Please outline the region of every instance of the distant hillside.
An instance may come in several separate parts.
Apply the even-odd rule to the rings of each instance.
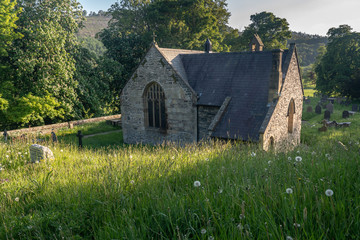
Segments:
[[[298,50],[300,61],[300,65],[303,66],[307,66],[315,62],[316,57],[318,54],[317,50],[320,46],[324,46],[326,45],[328,40],[327,37],[316,35],[312,35],[304,33],[298,32],[292,32],[292,38],[288,40],[288,43],[296,43],[296,45]]]
[[[109,16],[88,16],[87,15],[86,20],[84,23],[84,27],[79,31],[77,35],[80,37],[95,37],[96,33],[100,32],[100,31],[108,26],[108,21],[112,18]]]

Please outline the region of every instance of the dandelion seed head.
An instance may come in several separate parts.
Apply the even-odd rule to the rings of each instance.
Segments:
[[[6,158],[9,158],[9,155],[6,155]]]
[[[327,189],[325,192],[326,196],[331,197],[334,193],[331,189]]]
[[[291,194],[293,193],[293,190],[291,188],[287,188],[286,191],[286,193]]]
[[[14,200],[17,202],[19,202],[19,197],[16,197]]]
[[[223,191],[224,190],[220,188],[218,191],[218,192],[220,195]]]
[[[63,152],[63,149],[61,149],[60,152]]]
[[[288,157],[288,160],[291,161],[292,160],[291,157]]]
[[[194,187],[200,187],[201,185],[200,181],[195,181],[194,183]]]
[[[243,230],[244,228],[242,224],[240,222],[237,226],[237,227],[239,230]]]
[[[134,184],[135,182],[136,181],[132,180],[131,179],[130,184]]]
[[[271,163],[271,161],[268,161],[269,166]]]
[[[292,240],[294,239],[290,236],[288,236],[287,235],[286,240]]]
[[[301,156],[297,156],[296,158],[295,156],[295,161],[297,162],[301,162],[302,161],[302,157]]]
[[[297,223],[294,223],[293,225],[298,228],[302,226],[301,225]]]
[[[255,151],[254,153],[253,151],[251,154],[252,157],[255,157],[256,155]]]
[[[245,215],[244,214],[240,214],[239,216],[240,220],[245,219]]]
[[[213,236],[209,236],[208,240],[214,240],[214,237]]]
[[[206,229],[201,229],[201,234],[206,234],[207,230],[206,232]]]

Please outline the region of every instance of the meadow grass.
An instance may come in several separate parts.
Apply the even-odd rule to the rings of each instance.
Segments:
[[[1,216],[0,239],[213,239],[299,239],[360,239],[360,176],[359,135],[358,125],[360,117],[356,115],[351,119],[355,124],[346,129],[336,129],[323,133],[314,132],[319,120],[317,115],[308,118],[308,124],[304,124],[302,144],[291,152],[275,154],[261,151],[257,145],[215,141],[179,146],[174,144],[155,146],[119,146],[78,149],[75,145],[62,142],[56,144],[46,143],[54,152],[55,160],[31,164],[28,149],[30,142],[0,144],[1,171],[0,176],[0,210]],[[335,116],[343,107],[335,105]],[[327,189],[334,191],[332,197],[325,194]],[[338,143],[340,138],[347,150]]]

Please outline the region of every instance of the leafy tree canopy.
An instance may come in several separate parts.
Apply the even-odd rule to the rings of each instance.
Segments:
[[[224,36],[221,31],[225,27],[230,15],[226,8],[225,0],[155,0],[151,1],[147,0],[123,0],[119,3],[115,3],[109,10],[112,17],[109,23],[109,28],[103,30],[98,36],[104,44],[108,50],[107,55],[121,63],[124,67],[124,78],[127,79],[146,52],[153,38],[153,32],[157,35],[156,40],[161,47],[193,49],[202,49],[207,38],[211,39],[214,51],[226,51],[230,48],[223,44]]]
[[[12,42],[14,40],[23,36],[19,33],[15,32],[15,30],[17,27],[15,23],[18,19],[18,15],[21,11],[21,9],[20,8],[16,9],[15,7],[17,3],[16,0],[15,1],[5,0],[1,0],[0,5],[0,57],[3,56],[7,56],[7,49]]]
[[[286,47],[287,39],[291,39],[291,32],[289,29],[289,24],[285,18],[276,17],[272,12],[263,12],[251,15],[250,19],[252,23],[246,27],[241,36],[242,50],[247,49],[250,42],[255,34],[258,34],[262,40],[264,44],[264,49],[275,49],[280,48],[285,49]]]
[[[341,25],[337,28],[331,28],[328,32],[329,40],[330,40],[327,46],[326,51],[317,65],[315,69],[317,76],[316,89],[322,93],[329,95],[333,94],[355,98],[360,98],[360,33],[356,32],[351,32],[351,27],[347,25]]]

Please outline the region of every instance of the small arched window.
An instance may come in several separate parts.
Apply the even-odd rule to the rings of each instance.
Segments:
[[[295,109],[295,103],[293,99],[292,98],[289,104],[288,111],[288,133],[293,133],[293,128]]]
[[[269,149],[270,151],[274,151],[275,147],[275,144],[274,137],[271,136],[270,138],[269,145]]]
[[[145,124],[147,127],[151,127],[158,128],[164,130],[166,129],[167,123],[165,108],[165,95],[163,90],[161,86],[157,83],[152,83],[146,88],[144,96],[145,114]]]

